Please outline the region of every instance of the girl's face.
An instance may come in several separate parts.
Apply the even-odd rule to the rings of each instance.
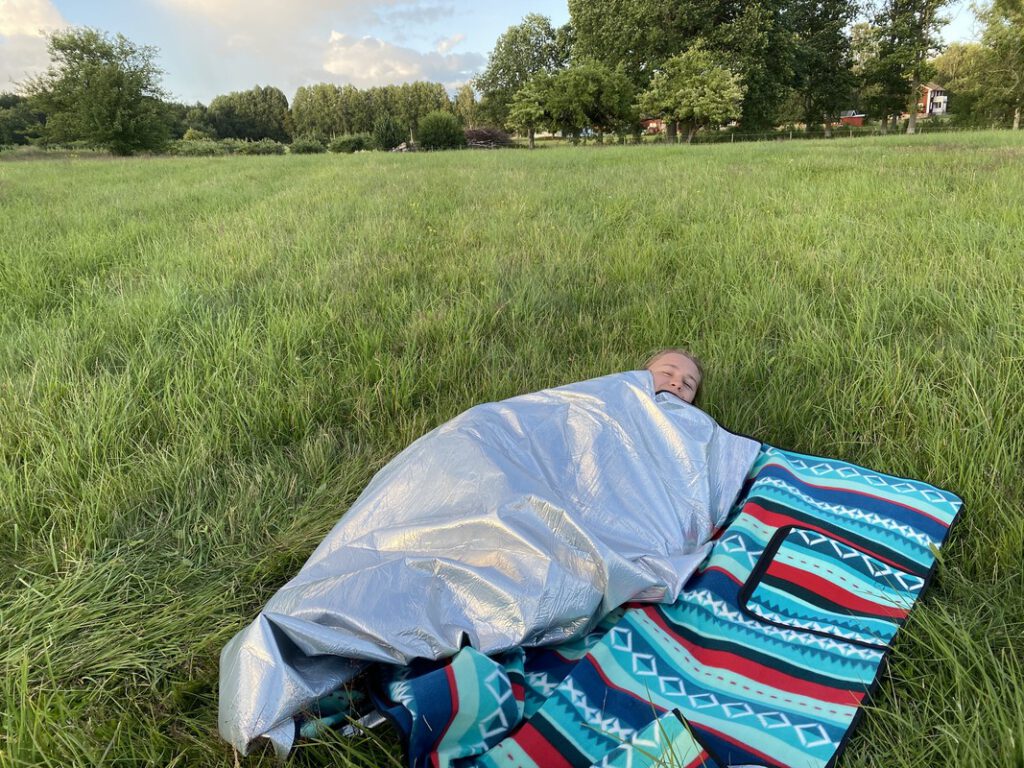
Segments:
[[[653,376],[655,393],[667,391],[688,403],[692,404],[696,396],[701,380],[700,372],[694,361],[684,355],[674,352],[669,352],[660,356],[647,367]]]

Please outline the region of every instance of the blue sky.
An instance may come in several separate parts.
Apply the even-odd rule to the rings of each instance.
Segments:
[[[69,25],[90,26],[123,34],[135,42],[160,48],[159,63],[166,72],[164,83],[177,100],[207,102],[218,94],[267,84],[279,86],[290,99],[299,85],[320,82],[353,83],[359,87],[423,79],[441,82],[452,90],[480,70],[500,33],[532,11],[548,16],[557,25],[569,20],[566,0],[506,0],[500,3],[484,3],[467,0],[186,0],[0,0],[0,91],[13,90],[13,83],[46,66],[44,31]],[[946,31],[946,40],[966,40],[973,36],[973,19],[968,0],[952,3],[947,13],[953,21]]]

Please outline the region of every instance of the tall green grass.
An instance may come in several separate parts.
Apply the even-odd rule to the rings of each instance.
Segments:
[[[35,161],[0,165],[0,643],[0,766],[232,765],[231,750],[216,737],[217,660],[220,648],[296,570],[377,469],[413,438],[475,403],[637,366],[656,347],[687,344],[708,363],[703,406],[726,426],[784,447],[834,456],[953,489],[967,501],[932,588],[899,638],[882,687],[841,765],[845,767],[1024,766],[1024,492],[1024,248],[1024,137],[994,134],[702,147],[637,147],[519,152],[245,158]],[[395,740],[387,735],[303,748],[299,764],[400,765]]]

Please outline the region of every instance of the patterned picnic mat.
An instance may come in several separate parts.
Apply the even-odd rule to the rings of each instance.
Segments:
[[[558,768],[598,766],[604,768],[769,766],[773,768],[829,768],[835,764],[875,684],[890,643],[929,581],[937,555],[963,503],[957,496],[927,484],[884,474],[837,460],[803,455],[764,445],[739,499],[705,563],[673,605],[629,605],[606,617],[590,635],[560,647],[521,649],[490,659],[468,647],[447,661],[375,669],[371,689],[375,704],[400,730],[413,768]],[[298,724],[303,736],[345,718],[349,710],[328,702]]]

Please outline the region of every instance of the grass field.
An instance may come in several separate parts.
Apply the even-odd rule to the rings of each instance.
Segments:
[[[414,438],[475,403],[637,366],[650,350],[668,344],[687,344],[707,362],[703,406],[729,428],[799,451],[831,455],[950,488],[967,501],[932,587],[898,639],[883,686],[840,765],[844,768],[1022,767],[1024,759],[1024,135],[986,134],[698,147],[662,147],[391,155],[0,162],[0,697],[0,766],[228,766],[235,759],[216,734],[217,656],[222,646],[296,570],[378,467]],[[385,732],[371,740],[307,747],[297,757],[301,765],[401,765],[394,739]]]

